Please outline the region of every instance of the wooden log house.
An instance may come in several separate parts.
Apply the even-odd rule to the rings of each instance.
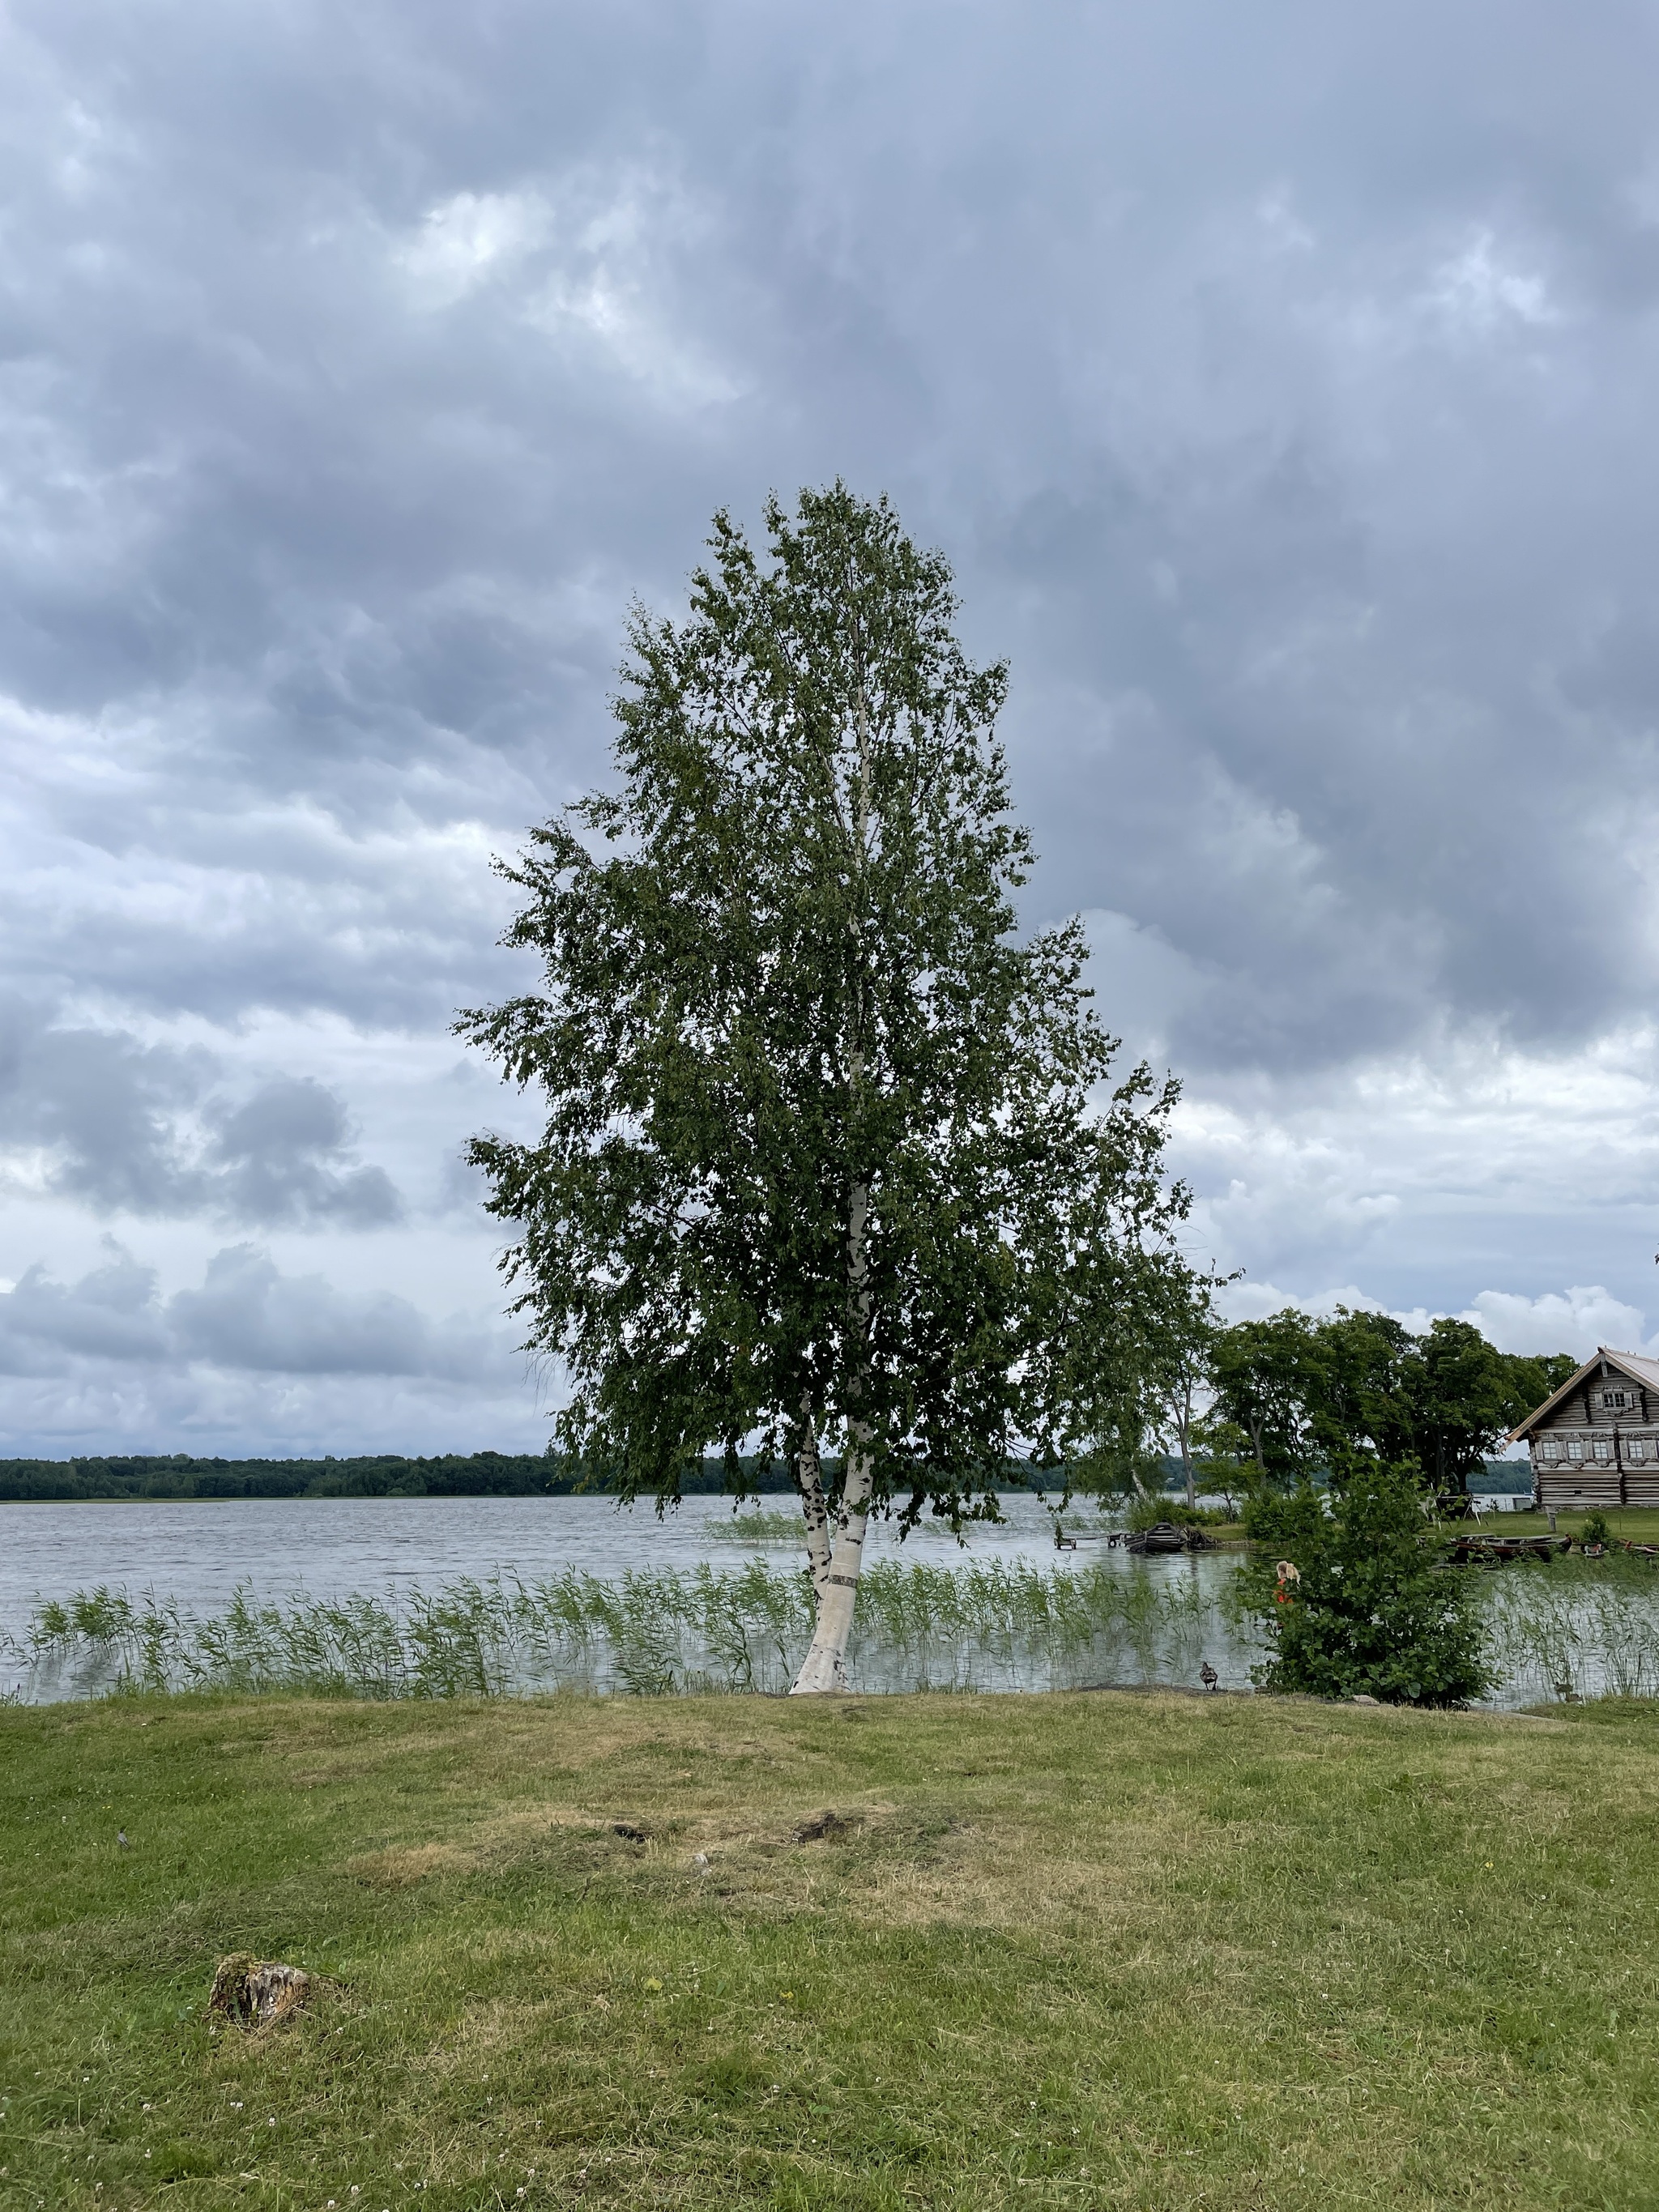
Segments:
[[[1528,1442],[1539,1504],[1543,1507],[1581,1510],[1624,1504],[1659,1506],[1659,1360],[1602,1347],[1509,1436],[1508,1442]]]

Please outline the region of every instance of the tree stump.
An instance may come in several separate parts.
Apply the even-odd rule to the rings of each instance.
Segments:
[[[267,2026],[290,2016],[304,2004],[310,1990],[311,1977],[303,1970],[279,1962],[255,1960],[250,1954],[238,1954],[222,1960],[215,1974],[209,2005],[210,2014],[220,2014],[245,2029]]]

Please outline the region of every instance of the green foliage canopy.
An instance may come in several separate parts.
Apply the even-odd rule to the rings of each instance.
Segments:
[[[956,640],[950,570],[906,538],[891,508],[836,487],[767,508],[768,558],[722,514],[683,623],[633,614],[617,714],[618,788],[576,801],[504,872],[525,899],[506,942],[540,957],[544,986],[457,1024],[546,1106],[537,1141],[481,1135],[471,1150],[515,1240],[506,1261],[533,1352],[562,1358],[571,1384],[559,1442],[622,1494],[672,1498],[708,1443],[725,1449],[737,1489],[743,1439],[815,1468],[820,1449],[852,1455],[871,1503],[959,1516],[986,1510],[1017,1455],[1062,1461],[1107,1398],[1132,1385],[1133,1316],[1174,1258],[1170,1234],[1187,1202],[1162,1171],[1174,1086],[1141,1067],[1115,1079],[1115,1045],[1089,1009],[1076,923],[1018,940],[1012,897],[1032,865],[1029,838],[1010,818],[1003,755],[994,733],[1006,672],[970,665]]]
[[[1233,1451],[1254,1464],[1258,1480],[1282,1490],[1323,1475],[1340,1485],[1358,1469],[1382,1464],[1411,1468],[1420,1485],[1437,1492],[1462,1490],[1504,1435],[1564,1381],[1578,1364],[1567,1353],[1531,1358],[1498,1352],[1472,1324],[1443,1316],[1417,1334],[1388,1315],[1339,1308],[1334,1316],[1318,1322],[1295,1309],[1224,1329],[1212,1348],[1213,1427],[1230,1429]]]

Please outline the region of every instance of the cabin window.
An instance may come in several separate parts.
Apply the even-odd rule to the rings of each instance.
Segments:
[[[1598,1436],[1594,1442],[1594,1455],[1598,1463],[1606,1464],[1611,1460],[1611,1444],[1609,1439]]]
[[[1576,1437],[1570,1439],[1568,1446],[1569,1459],[1575,1462],[1582,1462],[1583,1455],[1583,1445],[1582,1438]]]
[[[1604,1408],[1622,1410],[1630,1404],[1629,1394],[1622,1389],[1604,1389],[1601,1393],[1601,1403]]]
[[[1559,1456],[1559,1446],[1558,1442],[1553,1436],[1543,1439],[1540,1447],[1540,1455],[1543,1461],[1551,1463],[1556,1462]]]
[[[1632,1437],[1627,1440],[1626,1445],[1626,1456],[1632,1464],[1642,1464],[1646,1459],[1646,1448],[1644,1440],[1639,1437]]]

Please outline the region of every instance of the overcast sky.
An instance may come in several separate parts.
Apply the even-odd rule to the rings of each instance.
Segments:
[[[1659,1334],[1655,726],[1659,709],[1659,5],[1549,0],[1159,0],[1159,5],[642,4],[9,0],[0,50],[0,1451],[535,1449],[548,1395],[516,1352],[461,1141],[525,1114],[447,1034],[453,1010],[514,987],[489,856],[608,771],[607,699],[629,597],[673,611],[713,511],[843,474],[954,562],[971,648],[1011,659],[1013,781],[1042,856],[1030,918],[1088,914],[1104,1018],[1186,1081],[1178,1163],[1199,1191],[1194,1255],[1247,1270],[1237,1311],[1359,1298],[1409,1315],[1467,1311],[1512,1349],[1638,1347]]]

